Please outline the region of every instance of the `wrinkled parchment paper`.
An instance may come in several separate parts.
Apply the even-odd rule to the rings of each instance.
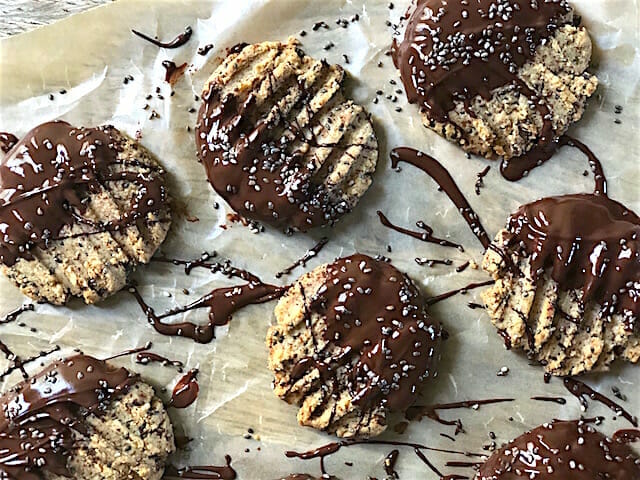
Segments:
[[[168,170],[171,193],[177,201],[177,214],[162,252],[169,257],[194,258],[207,249],[275,283],[274,274],[298,258],[322,236],[330,236],[330,242],[307,268],[356,251],[388,255],[396,266],[408,272],[429,296],[487,278],[480,270],[453,271],[466,260],[481,261],[481,247],[451,203],[427,176],[406,164],[398,174],[391,169],[388,154],[393,146],[410,145],[432,154],[449,168],[492,237],[505,222],[508,214],[521,204],[545,195],[593,190],[593,178],[580,175],[589,165],[579,151],[563,148],[548,164],[517,184],[500,179],[497,163],[471,157],[422,126],[417,112],[388,81],[398,77],[387,55],[392,33],[385,21],[396,22],[407,6],[406,0],[389,9],[387,1],[238,0],[226,2],[123,0],[0,42],[0,129],[20,136],[39,123],[59,118],[88,127],[109,122],[133,136],[139,130],[142,144],[153,152]],[[341,63],[351,75],[347,85],[350,94],[372,112],[381,146],[379,164],[372,187],[356,209],[335,228],[288,237],[271,227],[256,236],[245,226],[225,220],[229,210],[207,184],[203,168],[197,163],[193,134],[186,129],[195,124],[194,99],[225,48],[241,41],[283,40],[305,29],[309,34],[300,38],[308,54]],[[216,340],[204,345],[155,333],[131,296],[123,291],[97,306],[87,306],[76,300],[65,308],[40,305],[20,318],[28,325],[0,325],[0,338],[24,358],[58,344],[68,353],[75,347],[101,358],[152,340],[155,351],[199,369],[200,396],[191,408],[170,411],[178,432],[195,439],[174,459],[177,464],[222,464],[229,453],[240,478],[269,479],[293,472],[319,473],[318,463],[284,458],[286,449],[308,450],[334,440],[331,436],[296,425],[296,409],[272,395],[264,339],[275,303],[248,307],[236,315],[228,327],[218,328]],[[551,418],[576,418],[583,412],[557,379],[545,386],[541,367],[529,366],[526,357],[506,350],[484,312],[465,306],[478,297],[476,291],[438,303],[432,310],[449,331],[438,378],[424,389],[422,403],[501,397],[515,397],[512,403],[484,406],[478,410],[442,411],[443,418],[462,418],[466,431],[453,442],[438,433],[453,435],[453,430],[427,419],[411,424],[403,436],[390,430],[381,438],[410,440],[436,447],[482,452],[492,430],[499,443]],[[636,0],[574,0],[595,41],[594,69],[602,84],[582,120],[570,133],[587,143],[603,161],[611,196],[640,211],[638,135],[640,95],[639,11]],[[186,277],[181,267],[154,262],[134,274],[143,295],[158,311],[192,301],[213,288],[235,282],[199,269]],[[346,478],[383,477],[382,461],[391,448],[372,445],[347,448],[326,461],[330,472]],[[630,399],[622,404],[640,416],[640,372],[637,366],[618,364],[608,373],[587,376],[585,381],[609,396],[614,384]],[[421,219],[466,248],[464,253],[401,236],[380,225],[374,212],[382,209],[394,223],[409,227]],[[131,356],[116,361],[137,371],[158,388],[172,388],[179,375],[169,367],[136,365]],[[163,50],[130,34],[131,27],[168,41],[188,24],[195,30],[189,44],[174,50]],[[401,450],[399,464],[400,478],[437,478],[407,448]],[[0,280],[0,314],[28,301],[4,278]],[[172,97],[160,62],[166,59],[190,64],[187,74],[176,83]],[[604,432],[629,426],[623,419],[612,420],[613,412],[592,402],[588,415],[605,415]],[[473,475],[472,470],[445,468],[446,460],[466,460],[461,456],[430,452],[429,459],[444,472]],[[451,258],[455,266],[417,266],[414,257]],[[472,191],[476,176],[487,164],[492,166],[479,197]],[[566,406],[529,400],[534,395],[566,396]],[[334,21],[357,14],[361,19],[343,30]],[[206,310],[186,313],[188,320],[205,322]],[[216,46],[206,57],[196,54],[197,47],[210,43]],[[324,19],[331,29],[312,31],[313,23]],[[508,376],[495,376],[502,365],[511,368]],[[254,439],[242,438],[249,427],[255,429]],[[385,91],[378,104],[372,102],[378,89]],[[397,104],[384,100],[385,95],[398,95]],[[614,105],[624,106],[622,114],[614,115]],[[159,86],[164,100],[157,99],[155,88]],[[161,117],[148,119],[153,108]],[[19,379],[12,376],[2,390]],[[322,49],[330,41],[336,45],[329,50]],[[124,84],[124,76],[132,75],[134,80]],[[298,268],[284,283],[303,271]]]

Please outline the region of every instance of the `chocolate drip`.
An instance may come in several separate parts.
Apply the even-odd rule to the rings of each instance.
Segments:
[[[556,403],[562,405],[566,404],[567,403],[565,398],[563,397],[558,397],[538,396],[534,396],[530,398],[533,400],[539,401]]]
[[[474,187],[476,195],[480,195],[480,191],[481,189],[484,185],[484,178],[488,173],[491,167],[488,164],[482,171],[477,173],[476,176],[477,178]]]
[[[167,467],[163,478],[167,480],[174,479],[197,480],[233,480],[237,478],[237,473],[231,466],[231,458],[229,455],[225,455],[225,460],[226,464],[223,466],[206,465],[202,466],[193,466],[178,468],[171,466]]]
[[[312,357],[304,357],[297,362],[290,376],[295,381],[312,368],[317,368],[327,385],[339,384],[331,380],[338,367],[348,365],[349,387],[354,402],[367,408],[379,405],[402,411],[413,403],[422,383],[435,375],[442,333],[441,325],[429,316],[422,296],[412,281],[390,264],[361,254],[357,254],[339,260],[327,266],[327,276],[324,284],[311,300],[307,315],[315,313],[324,319],[325,327],[323,333],[325,347]]]
[[[497,2],[490,0],[467,2],[436,0],[417,0],[416,7],[409,18],[403,42],[394,43],[393,59],[400,73],[410,103],[415,103],[433,119],[441,122],[448,121],[448,112],[455,108],[455,102],[462,102],[469,108],[473,99],[478,95],[487,100],[491,98],[492,90],[511,84],[538,105],[547,128],[540,142],[550,141],[550,122],[546,119],[547,107],[539,102],[534,92],[516,76],[519,68],[534,56],[538,45],[559,27],[571,21],[570,8],[564,0],[536,1],[508,0]]]
[[[196,377],[199,370],[193,369],[179,379],[173,390],[171,399],[169,405],[170,406],[181,409],[190,406],[197,398],[199,391],[199,386]]]
[[[456,206],[467,223],[484,248],[487,249],[491,243],[489,238],[477,215],[473,210],[446,168],[440,164],[437,160],[424,153],[408,147],[394,148],[391,153],[392,167],[396,168],[399,162],[405,162],[413,165],[422,170],[434,179]]]
[[[415,454],[429,469],[440,477],[444,476],[430,461],[422,451],[431,451],[477,457],[481,457],[484,455],[468,452],[453,450],[436,448],[417,443],[396,441],[370,440],[344,440],[339,442],[334,442],[327,444],[315,449],[304,452],[290,451],[285,451],[285,456],[289,458],[298,458],[304,460],[319,458],[320,462],[321,472],[323,476],[328,475],[324,463],[325,458],[336,453],[342,448],[347,448],[353,445],[381,445],[397,447],[405,447],[412,448]]]
[[[521,179],[529,173],[532,169],[541,165],[550,159],[557,150],[563,146],[570,146],[578,149],[588,158],[590,166],[594,174],[595,184],[594,194],[599,194],[606,195],[607,191],[606,184],[606,180],[601,163],[595,155],[586,145],[574,138],[565,135],[555,139],[547,144],[539,145],[535,147],[524,155],[520,157],[502,161],[500,168],[501,173],[504,178],[510,181],[516,181]]]
[[[33,311],[35,307],[34,304],[26,304],[19,307],[5,316],[4,318],[0,320],[0,325],[10,323],[16,321],[19,316],[24,313],[28,311]]]
[[[251,282],[244,285],[218,288],[190,304],[170,310],[160,315],[156,314],[153,308],[146,303],[135,287],[130,287],[129,291],[136,299],[146,316],[148,320],[159,333],[170,336],[181,336],[193,339],[199,343],[209,343],[215,336],[215,327],[226,325],[230,320],[233,314],[244,307],[252,304],[263,303],[280,297],[284,293],[285,288],[262,283]],[[209,311],[209,322],[205,325],[198,325],[191,322],[170,323],[163,323],[164,319],[192,310],[208,307]]]
[[[118,148],[111,135],[113,127],[75,128],[65,122],[56,121],[43,124],[30,131],[4,158],[0,163],[0,225],[4,225],[0,242],[0,262],[10,267],[20,258],[33,259],[31,251],[36,248],[46,249],[51,241],[58,240],[63,227],[79,223],[91,230],[73,236],[116,230],[143,220],[147,214],[159,210],[167,200],[163,182],[156,178],[149,178],[147,174],[128,171],[112,172],[110,167],[118,163],[117,156]],[[139,193],[131,202],[129,210],[116,220],[98,223],[84,217],[90,195],[102,191],[106,182],[133,182],[140,185]]]
[[[184,31],[184,32],[178,35],[172,40],[168,42],[162,42],[154,38],[152,38],[142,33],[132,29],[132,33],[145,40],[159,47],[164,48],[172,49],[177,48],[187,43],[191,37],[193,32],[191,27],[187,26]]]
[[[627,445],[610,440],[583,421],[556,421],[540,426],[522,435],[495,452],[479,469],[477,480],[508,480],[515,479],[558,480],[562,479],[583,480],[606,479],[615,480],[640,479],[640,462],[637,457]]]
[[[573,395],[578,398],[585,411],[588,407],[586,397],[599,402],[603,404],[620,416],[621,416],[630,422],[634,427],[638,427],[638,422],[637,418],[633,416],[620,405],[602,394],[594,390],[584,383],[573,378],[564,378],[563,383],[566,389]]]
[[[453,264],[452,260],[448,259],[436,259],[422,258],[418,257],[414,259],[417,264],[421,266],[426,265],[429,267],[433,267],[435,265],[444,265],[448,266]]]
[[[4,153],[8,153],[18,141],[18,138],[14,135],[10,133],[6,132],[0,132],[0,152]]]
[[[455,432],[456,435],[464,431],[460,418],[452,421],[443,419],[438,415],[438,410],[443,410],[463,408],[471,408],[476,409],[482,405],[510,402],[515,400],[512,398],[500,398],[496,399],[470,400],[445,404],[441,404],[418,406],[413,406],[408,409],[405,414],[406,418],[411,421],[416,420],[420,421],[425,416],[443,425],[456,427]]]
[[[430,306],[441,301],[449,298],[458,294],[466,294],[469,290],[486,286],[494,284],[494,280],[490,280],[483,282],[475,283],[471,283],[461,288],[457,289],[432,297],[427,298],[426,302]]]
[[[640,440],[640,430],[636,429],[623,429],[615,432],[611,439],[621,443],[632,443]]]
[[[158,354],[152,352],[144,351],[146,352],[141,352],[136,355],[136,362],[141,364],[146,365],[150,363],[159,363],[165,366],[172,366],[177,368],[180,372],[184,366],[183,361],[172,360]]]
[[[169,83],[170,85],[174,85],[184,73],[187,66],[186,62],[178,66],[177,66],[175,62],[168,60],[163,60],[162,65],[165,69],[165,82]]]
[[[216,252],[212,253],[204,253],[199,259],[193,260],[188,260],[174,259],[163,257],[154,257],[153,260],[172,264],[178,266],[184,266],[185,275],[189,275],[194,268],[203,268],[208,270],[212,273],[220,273],[229,278],[237,277],[249,282],[256,283],[261,283],[260,279],[249,271],[233,266],[229,260],[221,262],[208,262],[217,256]]]
[[[382,225],[395,231],[412,237],[422,241],[459,249],[460,251],[464,251],[464,248],[459,244],[433,236],[433,229],[422,221],[415,222],[417,227],[423,230],[423,232],[418,232],[410,230],[397,226],[390,222],[386,216],[378,209],[377,214]]]
[[[210,43],[200,47],[197,49],[197,53],[202,56],[203,56],[207,55],[210,50],[214,48],[214,44]]]
[[[455,271],[458,273],[460,273],[466,270],[470,265],[470,261],[467,261],[457,267],[456,267]]]
[[[83,422],[86,416],[91,413],[98,414],[105,409],[115,396],[125,393],[139,378],[125,369],[112,366],[103,361],[84,355],[77,355],[66,359],[55,362],[47,368],[0,398],[0,452],[0,469],[13,478],[24,480],[37,480],[45,478],[45,472],[56,475],[70,476],[66,463],[68,453],[75,443],[76,436],[88,434]]]
[[[395,470],[395,465],[396,465],[399,453],[399,450],[393,449],[387,456],[384,461],[384,469],[385,473],[389,479],[398,479],[399,477],[398,473]]]
[[[578,289],[582,291],[581,302],[585,306],[590,300],[600,304],[605,315],[616,313],[624,314],[628,329],[632,330],[636,319],[640,313],[639,291],[637,286],[640,281],[640,218],[623,205],[603,195],[593,194],[575,194],[556,197],[548,197],[520,207],[509,219],[507,227],[509,234],[506,246],[513,246],[524,255],[529,256],[533,274],[540,277],[547,270],[563,290]]]
[[[290,273],[299,266],[305,266],[308,261],[316,256],[328,242],[330,240],[326,237],[323,237],[320,241],[310,249],[299,259],[291,265],[280,272],[276,273],[275,277],[280,278],[284,275]]]

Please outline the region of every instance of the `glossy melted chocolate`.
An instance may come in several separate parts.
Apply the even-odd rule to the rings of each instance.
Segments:
[[[461,101],[467,106],[474,97],[479,96],[489,100],[493,89],[512,84],[524,94],[532,98],[536,96],[516,75],[519,68],[535,55],[536,47],[560,26],[571,21],[570,8],[565,0],[483,0],[464,1],[444,0],[417,0],[416,4],[409,18],[404,38],[394,49],[394,61],[400,72],[409,101],[416,104],[438,122],[447,120],[447,113],[454,108],[454,102]],[[542,114],[548,113],[546,106],[540,105]]]
[[[196,141],[199,158],[206,169],[209,181],[213,187],[229,204],[240,215],[281,227],[291,227],[304,231],[317,226],[331,224],[350,209],[345,202],[336,202],[321,184],[314,183],[313,178],[318,169],[309,165],[303,153],[307,146],[345,148],[334,145],[320,145],[310,131],[304,131],[296,125],[283,125],[295,137],[295,141],[282,134],[282,120],[285,115],[274,115],[272,120],[261,119],[256,121],[252,119],[256,103],[256,92],[251,92],[245,101],[230,93],[224,94],[212,83],[203,95],[203,103],[199,111],[196,129]],[[308,94],[304,92],[300,101],[308,109]],[[231,54],[244,48],[245,44],[230,49]],[[299,87],[305,91],[305,86],[300,82]]]
[[[634,328],[635,319],[640,313],[640,218],[625,206],[601,194],[574,194],[556,197],[548,197],[520,207],[509,219],[507,228],[510,233],[509,243],[531,257],[532,269],[536,275],[541,275],[545,270],[549,270],[553,279],[564,289],[580,289],[582,293],[582,304],[593,301],[601,305],[607,313],[623,313],[628,320],[628,328]]]
[[[326,327],[323,334],[327,346],[314,357],[304,357],[294,366],[292,377],[301,376],[310,366],[318,368],[323,377],[330,377],[338,365],[350,364],[350,389],[355,402],[366,407],[380,405],[399,410],[405,410],[415,401],[421,383],[435,376],[442,334],[441,324],[428,315],[424,298],[410,279],[390,264],[361,254],[357,254],[336,261],[327,267],[327,280],[311,300],[308,314],[316,313],[325,318]]]
[[[558,479],[587,480],[603,479],[618,480],[636,480],[640,478],[640,461],[627,444],[609,439],[597,431],[590,425],[581,421],[555,421],[548,424],[544,424],[522,435],[495,452],[479,469],[477,480],[502,480],[519,479],[554,480]]]
[[[103,361],[84,355],[77,355],[63,360],[57,361],[30,379],[22,383],[0,398],[0,470],[5,472],[12,478],[23,480],[37,480],[46,478],[45,473],[70,476],[66,463],[66,458],[74,444],[75,434],[87,434],[83,419],[90,413],[100,414],[115,396],[124,394],[139,378],[125,369],[112,366]]]
[[[56,121],[43,124],[33,129],[9,151],[0,163],[0,262],[11,267],[18,258],[33,259],[31,250],[35,248],[46,248],[51,241],[60,239],[62,227],[83,223],[90,232],[83,230],[82,235],[119,229],[143,219],[146,214],[161,208],[167,198],[163,182],[148,178],[145,174],[125,170],[115,173],[109,168],[119,162],[117,158],[118,148],[111,135],[113,127],[76,128],[63,121]],[[103,191],[105,182],[136,182],[140,187],[138,195],[132,199],[130,209],[119,219],[102,223],[95,222],[83,217],[91,194]]]

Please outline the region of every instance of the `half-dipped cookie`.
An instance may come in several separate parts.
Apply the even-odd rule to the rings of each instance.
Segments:
[[[168,456],[175,451],[173,429],[163,403],[155,395],[153,388],[131,372],[86,355],[76,355],[53,363],[41,372],[19,384],[0,397],[0,477],[24,480],[61,480],[71,478],[78,480],[158,480],[162,477]]]
[[[171,218],[165,183],[165,172],[146,149],[112,126],[92,128],[74,127],[64,121],[54,121],[37,126],[12,147],[0,162],[0,263],[2,272],[31,299],[63,305],[70,297],[80,297],[87,303],[93,303],[121,289],[127,283],[127,275],[140,263],[147,263],[166,236]]]
[[[342,67],[306,56],[292,38],[287,43],[269,42],[234,47],[223,62],[213,73],[204,87],[196,128],[196,140],[199,158],[206,170],[209,182],[237,213],[245,217],[281,227],[305,231],[313,227],[331,224],[354,207],[371,183],[378,156],[378,144],[368,113],[360,106],[345,98],[342,89],[345,73]]]
[[[580,19],[565,0],[476,0],[469,2],[438,0],[417,0],[408,19],[404,40],[395,44],[394,55],[409,101],[420,108],[424,125],[470,152],[490,158],[501,157],[507,159],[520,156],[537,145],[544,145],[566,132],[567,128],[582,117],[587,99],[596,91],[597,79],[587,72],[592,52],[592,45],[586,29],[580,26]]]
[[[442,332],[441,324],[429,316],[423,296],[411,280],[389,263],[359,253],[318,267],[295,281],[274,309],[277,323],[268,330],[269,366],[275,375],[274,392],[288,403],[299,405],[298,422],[343,437],[371,437],[382,433],[387,428],[387,417],[390,410],[404,411],[413,404],[422,386],[436,376]]]
[[[556,197],[548,197],[520,207],[510,218],[505,229],[500,231],[484,256],[483,267],[497,282],[482,294],[490,318],[503,337],[508,348],[523,348],[530,357],[540,362],[548,373],[555,375],[573,375],[592,370],[603,370],[617,357],[636,363],[640,358],[640,218],[625,206],[601,194],[574,194]]]
[[[524,479],[547,480],[594,480],[598,479],[621,480],[640,480],[640,459],[629,446],[618,440],[608,438],[599,432],[590,424],[583,421],[555,421],[542,425],[525,433],[494,452],[478,470],[475,480],[513,480]]]

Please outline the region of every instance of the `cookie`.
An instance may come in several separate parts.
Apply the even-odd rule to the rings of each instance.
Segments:
[[[400,72],[409,101],[420,108],[424,125],[469,152],[489,158],[501,157],[505,159],[521,156],[537,145],[544,145],[565,133],[569,126],[582,117],[587,99],[595,92],[598,83],[596,77],[587,72],[592,52],[592,44],[586,29],[579,25],[579,18],[565,0],[536,1],[510,0],[478,0],[471,4],[438,0],[418,0],[409,18],[404,38],[400,43],[395,43],[394,60]]]
[[[268,330],[269,366],[275,375],[274,388],[276,395],[288,402],[299,406],[298,423],[345,437],[372,437],[386,430],[388,413],[392,410],[403,411],[413,404],[422,384],[436,376],[442,332],[441,324],[430,317],[421,293],[409,278],[390,264],[361,254],[356,254],[319,267],[296,280],[275,307],[276,324]]]
[[[6,154],[0,164],[0,225],[4,225],[0,238],[0,266],[3,273],[28,296],[37,301],[63,304],[73,297],[80,297],[87,303],[94,303],[121,289],[127,282],[127,276],[140,263],[147,263],[166,236],[171,219],[165,183],[165,172],[146,149],[113,127],[76,128],[61,120],[43,124],[33,129]]]
[[[583,421],[561,421],[557,420],[532,429],[496,451],[479,468],[474,480],[506,480],[525,479],[548,480],[592,480],[596,479],[627,480],[640,478],[640,460],[630,447],[617,439],[610,439],[600,433],[590,424]]]
[[[640,218],[623,205],[602,195],[590,194],[576,194],[557,197],[548,197],[520,207],[510,218],[506,229],[500,231],[485,255],[482,266],[497,282],[481,294],[492,322],[502,335],[508,348],[523,348],[531,358],[540,362],[548,373],[561,376],[578,374],[592,370],[604,370],[618,357],[634,363],[640,359],[640,295]]]
[[[0,472],[20,480],[63,480],[69,478],[80,480],[159,480],[162,476],[167,458],[175,449],[172,425],[162,402],[155,396],[153,388],[125,369],[85,355],[78,355],[53,363],[35,376],[19,384],[0,398],[0,447],[4,453],[0,461]]]
[[[305,55],[291,38],[287,43],[273,42],[236,46],[210,77],[204,88],[196,129],[196,141],[199,158],[206,169],[209,181],[215,190],[241,216],[284,228],[304,231],[314,227],[331,224],[354,207],[371,183],[378,156],[378,143],[369,115],[362,107],[344,97],[342,88],[346,72],[340,67]]]

